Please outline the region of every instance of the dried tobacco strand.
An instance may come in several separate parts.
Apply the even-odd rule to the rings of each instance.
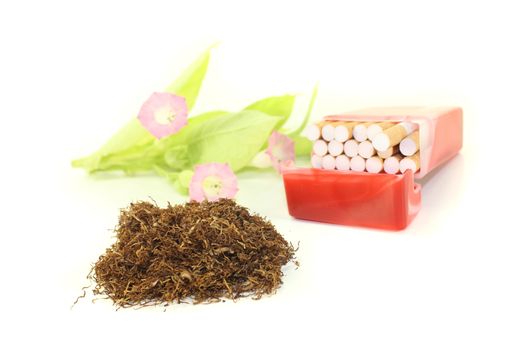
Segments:
[[[151,305],[189,300],[195,303],[220,301],[223,297],[234,299],[245,296],[259,298],[263,295],[273,293],[281,284],[283,274],[281,268],[294,258],[295,250],[275,229],[271,223],[257,215],[253,215],[245,208],[230,200],[224,199],[216,202],[190,202],[184,205],[170,205],[164,209],[147,202],[138,202],[121,211],[117,232],[117,241],[102,255],[94,266],[91,275],[95,282],[94,294],[101,294],[111,298],[119,307]]]

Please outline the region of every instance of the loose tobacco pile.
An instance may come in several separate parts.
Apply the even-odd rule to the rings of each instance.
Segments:
[[[252,296],[257,299],[276,290],[282,282],[281,267],[293,259],[296,249],[277,232],[272,224],[257,215],[251,215],[247,209],[238,205],[232,200],[223,199],[216,202],[190,202],[184,205],[170,205],[164,209],[147,202],[138,202],[121,211],[117,232],[117,240],[95,264],[90,275],[96,284],[94,293],[109,297],[120,307],[155,305],[163,303],[191,301],[195,303],[220,301],[224,298],[234,298]]]

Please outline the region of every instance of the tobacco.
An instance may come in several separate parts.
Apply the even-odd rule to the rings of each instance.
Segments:
[[[122,210],[116,230],[116,241],[96,262],[89,276],[95,283],[93,294],[108,297],[119,307],[142,306],[172,303],[191,302],[196,303],[211,302],[248,296],[258,299],[264,295],[274,293],[282,283],[282,267],[291,261],[298,263],[294,260],[296,249],[281,236],[270,222],[238,205],[232,200],[223,199],[216,202],[193,202],[161,208],[149,202],[137,202]]]

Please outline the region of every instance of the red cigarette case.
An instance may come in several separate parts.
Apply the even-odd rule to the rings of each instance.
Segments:
[[[453,107],[392,107],[367,109],[344,114],[327,116],[324,121],[393,121],[397,122],[408,121],[418,124],[420,137],[420,168],[415,174],[410,171],[397,175],[305,168],[288,168],[283,171],[283,176],[289,212],[294,218],[352,226],[359,226],[391,230],[401,230],[407,227],[417,214],[421,206],[421,186],[413,180],[421,178],[457,154],[462,146],[463,113],[461,108]]]

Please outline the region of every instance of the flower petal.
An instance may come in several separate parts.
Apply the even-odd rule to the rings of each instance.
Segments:
[[[237,182],[237,178],[231,169],[228,164],[218,163],[207,163],[209,164],[197,165],[189,187],[190,199],[200,202],[204,200],[214,201],[223,198],[233,198],[238,191]]]
[[[285,135],[275,131],[270,135],[268,142],[268,147],[266,151],[270,158],[273,166],[278,172],[282,172],[283,166],[290,166],[295,159],[294,142],[291,138]]]
[[[262,151],[255,155],[250,164],[252,166],[258,168],[267,168],[272,167],[272,161],[269,155],[266,151]]]
[[[165,93],[154,92],[144,103],[139,111],[138,118],[142,125],[153,135],[157,138],[165,137],[175,133],[187,124],[188,109],[184,98],[170,93]]]

